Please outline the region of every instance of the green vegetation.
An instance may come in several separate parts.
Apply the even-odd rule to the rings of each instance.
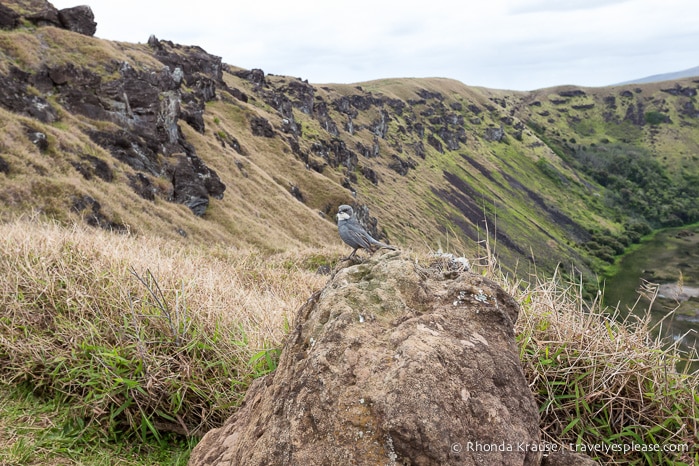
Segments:
[[[631,218],[639,218],[656,227],[678,226],[699,221],[699,205],[695,202],[699,197],[699,187],[694,176],[686,175],[671,177],[664,166],[646,151],[640,148],[621,145],[605,146],[578,151],[575,155],[580,164],[580,169],[589,174],[606,189],[605,193],[607,203],[618,212],[623,213]]]
[[[121,437],[107,438],[101,424],[86,422],[74,412],[74,404],[65,402],[61,397],[52,398],[36,395],[29,384],[12,386],[1,384],[0,389],[0,465],[40,465],[44,464],[106,466],[117,464],[128,466],[153,465],[157,464],[177,466],[186,466],[189,454],[196,441],[171,434],[162,434],[160,440],[130,441]]]
[[[543,435],[547,441],[568,446],[574,445],[575,450],[589,454],[605,464],[678,465],[697,464],[699,439],[699,372],[690,373],[686,357],[674,344],[668,348],[661,340],[650,340],[651,319],[649,310],[641,320],[621,320],[618,314],[602,307],[600,298],[591,302],[583,299],[581,285],[555,277],[524,287],[511,285],[511,291],[523,307],[516,327],[525,373],[539,402]],[[589,451],[593,445],[633,449],[637,451]],[[676,372],[676,366],[685,367],[683,372]]]
[[[636,243],[653,229],[684,225],[699,221],[699,206],[696,201],[699,197],[699,186],[695,175],[683,172],[672,176],[665,167],[654,157],[643,149],[622,144],[614,144],[580,149],[573,153],[579,169],[590,176],[604,188],[604,203],[623,228],[620,233],[614,234],[608,230],[597,230],[592,232],[592,239],[584,245],[591,254],[609,264],[631,244]]]
[[[653,126],[669,122],[668,116],[661,112],[657,111],[651,111],[645,113],[645,122]]]

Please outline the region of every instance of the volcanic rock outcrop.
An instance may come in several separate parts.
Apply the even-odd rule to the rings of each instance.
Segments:
[[[185,137],[179,125],[184,122],[200,133],[204,132],[203,111],[207,102],[215,98],[217,88],[227,88],[222,79],[222,58],[207,53],[199,47],[181,46],[151,36],[148,42],[154,57],[162,63],[162,68],[155,70],[108,59],[78,65],[70,62],[62,64],[40,64],[28,69],[21,69],[13,65],[6,74],[0,73],[0,106],[17,114],[34,118],[44,123],[54,123],[61,119],[58,104],[71,113],[95,121],[109,122],[117,125],[117,130],[82,130],[97,144],[104,148],[116,159],[129,165],[134,171],[128,178],[142,180],[133,189],[143,197],[152,201],[155,197],[154,178],[168,180],[171,185],[160,194],[168,200],[186,205],[198,217],[205,213],[211,198],[222,199],[226,188],[215,171],[208,167]],[[18,28],[23,18],[39,26],[52,26],[89,36],[94,35],[96,27],[92,11],[87,5],[58,10],[48,2],[37,0],[26,4],[15,0],[0,8],[0,28]],[[54,102],[49,101],[51,96],[55,96]]]
[[[359,264],[339,270],[323,290],[313,295],[299,311],[275,372],[253,382],[239,411],[220,428],[210,431],[192,452],[189,465],[327,465],[334,464],[489,465],[496,464],[537,465],[541,463],[538,409],[521,370],[513,329],[519,310],[515,300],[493,282],[464,270],[463,263],[438,258],[433,265],[422,267],[399,252],[388,252]]]

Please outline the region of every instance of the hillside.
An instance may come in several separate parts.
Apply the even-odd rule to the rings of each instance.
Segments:
[[[374,236],[402,247],[395,255],[420,271],[435,267],[446,279],[464,267],[429,253],[439,248],[468,256],[473,279],[494,281],[519,307],[516,325],[506,333],[515,340],[522,369],[539,407],[541,438],[549,445],[592,454],[603,464],[692,464],[697,462],[698,379],[679,343],[650,338],[652,318],[626,319],[583,291],[578,273],[590,278],[627,246],[654,228],[699,222],[699,116],[696,80],[598,88],[561,87],[522,93],[476,88],[448,79],[390,79],[348,85],[311,84],[301,79],[238,68],[194,45],[179,45],[152,36],[140,45],[93,38],[96,25],[89,6],[57,10],[44,0],[7,0],[0,3],[0,288],[0,464],[184,465],[201,436],[237,412],[249,386],[276,369],[295,320],[330,280],[350,264],[339,260],[350,249],[339,240],[334,218],[339,203],[352,203]],[[381,254],[354,267],[368,294],[348,291],[353,324],[376,330],[374,313],[355,319],[363,300],[393,313],[390,293],[373,285],[385,281],[366,267],[384,259]],[[439,294],[447,314],[465,298],[484,305],[503,302],[478,289],[452,289],[456,302]],[[497,364],[470,359],[480,367],[468,381],[503,380]],[[430,338],[443,328],[466,329],[429,316],[417,330]],[[346,358],[346,344],[336,340],[339,359],[385,377],[369,360]],[[428,296],[420,286],[400,282],[407,296]],[[410,392],[433,399],[431,384]],[[631,453],[610,446],[635,447]]]
[[[641,78],[635,79],[621,83],[618,85],[629,84],[634,84],[658,82],[688,78],[695,78],[699,77],[699,66],[679,71],[648,76]]]
[[[152,37],[143,45],[94,39],[90,30],[91,11],[78,11],[83,26],[72,26],[48,3],[38,0],[12,0],[2,5],[3,28],[0,32],[0,218],[6,220],[29,212],[68,222],[80,219],[96,227],[139,234],[151,233],[193,245],[215,243],[270,252],[339,243],[333,218],[339,203],[355,203],[365,224],[379,237],[407,248],[426,250],[450,246],[477,256],[478,241],[491,234],[503,265],[527,270],[532,254],[544,271],[571,262],[587,275],[650,229],[699,221],[697,202],[699,171],[699,108],[696,103],[699,82],[690,79],[652,84],[589,89],[568,87],[518,92],[469,87],[449,79],[391,79],[348,85],[313,85],[302,79],[237,68],[195,46],[179,45]]]

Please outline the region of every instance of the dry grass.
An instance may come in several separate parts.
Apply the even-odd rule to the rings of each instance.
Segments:
[[[194,248],[164,239],[113,234],[80,226],[67,227],[24,218],[0,226],[0,379],[4,384],[29,386],[34,394],[57,399],[74,407],[75,426],[97,426],[109,436],[136,435],[143,439],[158,438],[169,432],[193,437],[220,423],[236,409],[252,379],[273,370],[292,312],[328,279],[314,273],[318,265],[326,265],[347,252],[344,248],[332,247],[261,256],[256,250],[236,250],[218,245]],[[540,406],[543,439],[579,451],[596,447],[646,449],[637,452],[603,451],[591,452],[604,464],[692,464],[696,459],[699,373],[677,372],[678,351],[650,338],[649,319],[621,322],[596,303],[583,301],[579,284],[567,284],[557,277],[525,284],[498,273],[486,241],[482,258],[472,260],[476,269],[497,280],[523,306],[516,328],[525,373]],[[669,447],[684,448],[679,452],[662,451]]]
[[[53,224],[21,220],[0,226],[0,376],[6,384],[30,383],[36,393],[62,397],[78,406],[76,415],[103,425],[113,433],[126,429],[146,437],[168,431],[194,435],[222,422],[241,400],[251,379],[272,369],[290,314],[327,279],[295,264],[323,262],[324,258],[311,252],[262,258],[254,251],[234,251],[226,248],[188,249],[159,239],[110,234],[78,226],[69,229]]]
[[[580,284],[564,283],[558,276],[526,285],[509,283],[509,290],[523,306],[516,327],[524,370],[540,406],[542,432],[545,440],[589,454],[605,464],[695,464],[698,459],[699,429],[699,373],[676,369],[686,366],[687,358],[697,355],[681,354],[676,347],[651,337],[650,312],[643,318],[631,317],[623,322],[613,310],[602,308],[598,301],[591,303],[584,301]],[[611,448],[635,448],[640,451],[610,451]],[[590,451],[597,446],[603,451]]]

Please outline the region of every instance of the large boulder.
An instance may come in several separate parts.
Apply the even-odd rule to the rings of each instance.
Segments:
[[[356,265],[339,270],[323,290],[313,295],[297,314],[275,372],[253,382],[240,409],[222,427],[208,432],[191,454],[190,465],[377,465],[398,464],[421,465],[539,465],[541,460],[539,418],[536,404],[521,369],[512,326],[518,315],[518,304],[494,282],[463,270],[463,263],[442,259],[425,268],[399,252],[388,252]]]
[[[97,24],[94,19],[94,15],[90,7],[86,5],[79,6],[63,9],[58,11],[58,18],[62,27],[73,32],[89,36],[94,36],[97,26]]]

